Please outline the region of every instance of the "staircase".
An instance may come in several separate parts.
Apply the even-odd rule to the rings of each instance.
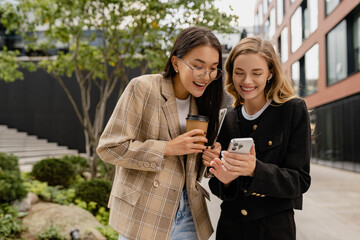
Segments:
[[[20,170],[26,172],[30,172],[33,164],[45,158],[51,157],[55,157],[59,158],[65,155],[79,155],[78,151],[69,149],[63,146],[58,146],[57,143],[51,143],[44,139],[39,139],[35,136],[31,136],[24,132],[19,132],[15,129],[11,129],[4,125],[0,125],[0,152],[3,152],[17,156],[19,159],[19,166]]]

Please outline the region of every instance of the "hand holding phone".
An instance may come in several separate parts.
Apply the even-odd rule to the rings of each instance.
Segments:
[[[231,140],[228,148],[228,152],[235,153],[245,154],[249,154],[252,146],[254,143],[252,138],[235,138]]]

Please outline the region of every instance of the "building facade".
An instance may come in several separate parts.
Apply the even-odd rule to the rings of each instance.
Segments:
[[[255,34],[271,41],[278,52],[287,76],[291,79],[296,94],[305,99],[310,112],[312,126],[314,127],[313,144],[313,161],[319,163],[339,168],[360,172],[360,62],[360,0],[257,0],[255,11],[255,25],[254,30]]]

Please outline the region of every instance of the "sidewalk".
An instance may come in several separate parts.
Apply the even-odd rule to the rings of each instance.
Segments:
[[[304,194],[303,211],[295,210],[295,216],[297,231],[297,240],[346,240],[359,239],[360,233],[360,173],[356,173],[311,163],[311,171],[312,183],[309,191]],[[220,212],[220,206],[221,201],[215,196],[211,194],[211,202],[207,202],[214,229],[216,229],[217,222]],[[207,179],[203,179],[202,185],[208,190]],[[209,240],[215,240],[215,234],[213,234]]]

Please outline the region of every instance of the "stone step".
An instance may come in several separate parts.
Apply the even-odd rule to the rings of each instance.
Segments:
[[[0,145],[7,143],[31,143],[38,142],[47,143],[47,140],[43,139],[31,138],[23,137],[25,138],[12,138],[4,139],[0,139]]]
[[[65,156],[72,155],[78,155],[76,154],[50,154],[52,155],[37,156],[29,157],[25,157],[19,158],[19,166],[24,165],[31,165],[37,162],[47,158],[61,158]]]
[[[63,146],[51,145],[40,145],[40,144],[36,146],[26,146],[28,145],[22,146],[11,146],[5,147],[0,145],[0,152],[15,153],[21,152],[36,151],[40,151],[47,150],[45,151],[54,150],[58,150],[63,149],[61,150],[66,150],[67,148]]]
[[[3,152],[15,155],[19,158],[19,167],[21,171],[28,172],[32,170],[32,165],[37,162],[44,159],[53,157],[54,158],[61,158],[66,155],[77,155],[79,154],[77,150],[68,149],[68,148],[64,146],[60,146],[56,143],[49,142],[45,139],[38,139],[36,136],[30,135],[24,132],[20,132],[15,129],[11,129],[4,125],[0,125],[0,152]]]
[[[30,142],[0,142],[0,147],[6,148],[7,147],[37,147],[41,146],[46,147],[51,147],[58,146],[57,143],[49,142],[43,139],[39,139],[38,141]]]
[[[14,155],[19,157],[20,158],[32,157],[37,156],[44,156],[44,157],[56,155],[65,155],[74,154],[78,154],[76,150],[60,149],[58,150],[50,150],[34,151],[30,151],[13,153]]]
[[[19,168],[21,172],[31,172],[32,170],[33,165],[31,164],[27,165],[19,165]]]

